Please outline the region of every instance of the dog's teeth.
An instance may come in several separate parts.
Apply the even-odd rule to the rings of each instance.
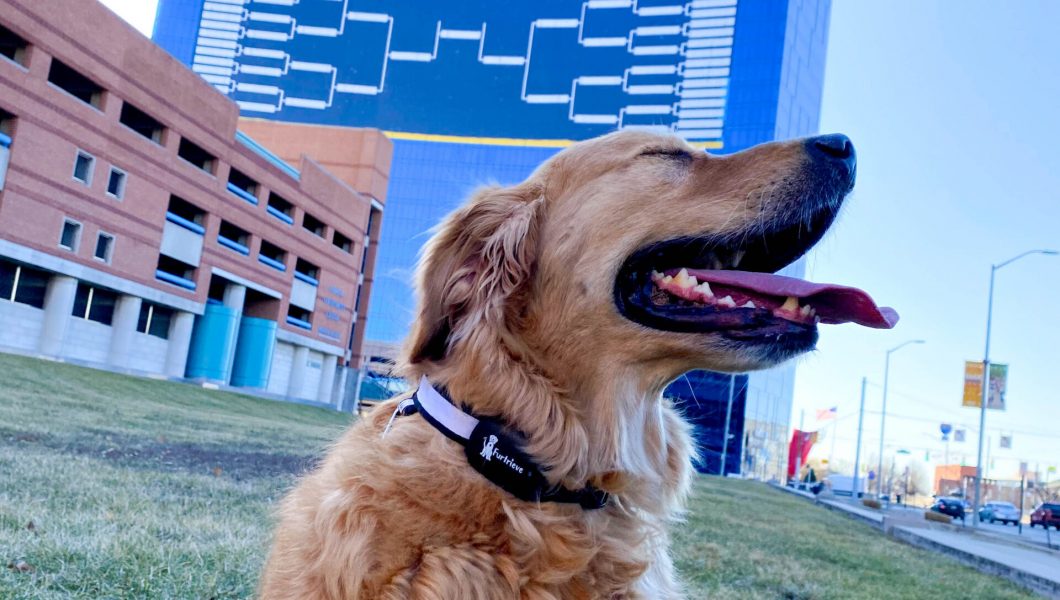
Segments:
[[[714,270],[721,270],[724,268],[723,264],[720,259],[716,256],[712,255],[711,260],[712,263],[711,268]]]
[[[704,281],[695,286],[694,291],[698,292],[708,297],[713,297],[714,295],[708,283]]]
[[[756,306],[753,301],[749,301],[740,307],[745,308],[749,308],[753,309],[757,307]]]
[[[798,299],[794,297],[788,296],[784,304],[779,309],[790,313],[794,313],[799,310]]]
[[[673,277],[669,275],[667,275],[662,278],[661,282],[664,284],[668,285],[669,284],[673,281]]]
[[[815,317],[817,313],[816,314],[816,309],[815,309],[811,307],[811,309],[809,313],[811,317]]]
[[[690,277],[686,269],[682,268],[673,279],[675,285],[683,289],[688,289],[694,287],[698,283],[694,277]]]
[[[658,271],[653,270],[651,273],[651,277],[652,281],[656,281],[654,282],[660,281],[664,278],[663,274]]]
[[[717,301],[717,305],[732,308],[733,308],[737,305],[731,296],[725,296]]]
[[[809,316],[812,309],[810,305],[806,305],[802,307],[801,308],[799,312],[802,317],[807,317]]]

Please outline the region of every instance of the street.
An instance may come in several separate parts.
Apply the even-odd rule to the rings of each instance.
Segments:
[[[1021,535],[1017,526],[998,523],[991,524],[983,521],[980,525],[981,531],[993,534],[1011,536],[1016,537],[1024,541],[1047,546],[1051,543],[1053,548],[1060,548],[1060,531],[1053,529],[1047,531],[1040,527],[1032,528],[1024,523]],[[888,508],[888,511],[901,512],[909,512],[924,513],[925,509],[914,507],[893,505]],[[973,528],[973,516],[968,514],[963,527]],[[961,526],[961,520],[954,520],[954,525]]]

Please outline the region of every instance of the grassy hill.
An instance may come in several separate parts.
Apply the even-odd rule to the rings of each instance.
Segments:
[[[0,598],[238,598],[252,596],[269,541],[272,505],[351,420],[350,416],[311,407],[269,401],[168,382],[134,378],[28,358],[0,354],[0,565]],[[873,530],[758,483],[705,478],[698,481],[688,521],[675,529],[678,566],[689,585],[689,598],[1030,598],[1006,582],[881,537]]]

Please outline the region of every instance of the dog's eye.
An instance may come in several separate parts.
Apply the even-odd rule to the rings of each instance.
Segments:
[[[650,156],[674,159],[685,161],[689,161],[692,159],[692,155],[686,150],[681,148],[674,148],[656,148],[643,151],[640,156]]]

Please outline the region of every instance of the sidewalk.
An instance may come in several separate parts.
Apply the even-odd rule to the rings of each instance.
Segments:
[[[821,507],[838,512],[861,521],[902,542],[941,553],[979,570],[1005,578],[1045,597],[1060,600],[1060,553],[1037,545],[1022,542],[1017,539],[1005,539],[1000,536],[941,523],[935,523],[911,516],[889,514],[848,501],[831,498],[818,498],[809,493],[780,486],[775,486],[784,491],[813,501]]]
[[[993,536],[983,536],[959,530],[949,531],[908,527],[895,527],[890,536],[912,545],[938,551],[979,569],[1008,579],[1049,598],[1060,598],[1060,553],[1000,542]]]

